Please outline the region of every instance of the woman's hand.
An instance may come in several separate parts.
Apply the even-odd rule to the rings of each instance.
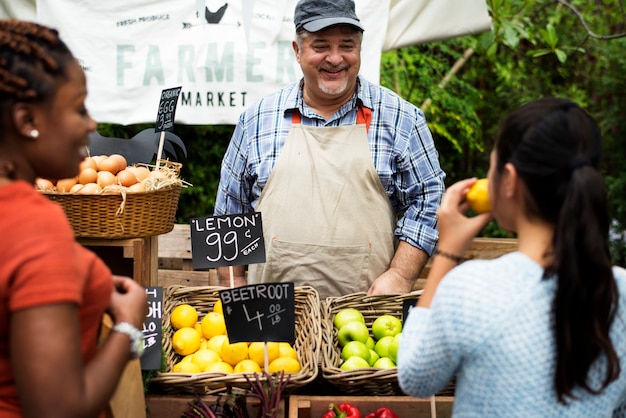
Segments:
[[[148,310],[147,297],[145,289],[129,277],[119,276],[113,275],[114,287],[110,303],[107,311],[116,323],[123,322],[127,322],[135,326],[136,328],[141,329],[146,317]]]
[[[490,212],[471,217],[465,215],[469,208],[465,198],[468,189],[477,181],[476,177],[456,182],[447,189],[444,195],[439,209],[437,213],[439,236],[438,246],[441,251],[455,255],[462,256],[469,246],[472,240],[480,231],[493,217]]]

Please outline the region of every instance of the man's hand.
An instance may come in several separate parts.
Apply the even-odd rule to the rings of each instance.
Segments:
[[[380,294],[407,293],[410,292],[420,273],[428,260],[428,256],[423,250],[416,248],[404,241],[400,241],[394,257],[391,262],[390,268],[378,277],[372,284],[367,292],[369,295]]]

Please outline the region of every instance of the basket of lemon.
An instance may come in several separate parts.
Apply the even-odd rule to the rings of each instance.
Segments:
[[[233,388],[249,389],[250,380],[265,379],[264,372],[271,374],[282,373],[288,378],[283,391],[288,393],[315,380],[318,374],[321,337],[321,324],[318,293],[311,286],[295,287],[295,344],[272,342],[245,342],[229,343],[219,293],[223,287],[213,286],[194,287],[174,285],[164,288],[163,325],[163,350],[165,354],[166,369],[158,373],[150,381],[151,385],[166,394],[186,394],[209,395],[223,393]]]
[[[120,239],[152,236],[167,233],[173,229],[181,188],[188,186],[179,176],[182,164],[165,161],[157,167],[144,164],[127,166],[125,158],[117,153],[109,156],[100,156],[88,157],[81,163],[79,176],[53,181],[40,178],[36,180],[36,188],[50,199],[60,204],[63,208],[77,237],[86,238]]]
[[[399,396],[404,394],[399,386],[396,365],[398,345],[402,335],[404,304],[414,305],[421,294],[421,290],[405,294],[371,295],[356,293],[338,297],[328,297],[322,304],[322,355],[321,366],[322,378],[334,386],[341,395]],[[439,396],[453,394],[453,386],[438,394]]]

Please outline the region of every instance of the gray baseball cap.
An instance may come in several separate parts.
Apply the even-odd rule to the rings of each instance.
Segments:
[[[365,31],[355,12],[355,4],[353,0],[300,0],[295,7],[294,20],[296,30],[303,28],[309,32],[316,32],[333,25],[346,24],[353,26],[362,31]]]

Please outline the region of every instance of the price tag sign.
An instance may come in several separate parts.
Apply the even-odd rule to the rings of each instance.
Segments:
[[[411,299],[406,299],[403,301],[402,314],[402,319],[403,327],[410,310],[415,307],[416,304],[418,300],[417,298],[409,298]]]
[[[162,349],[161,345],[162,339],[162,315],[163,311],[162,307],[163,291],[163,287],[145,287],[146,291],[148,303],[148,313],[142,329],[144,337],[144,352],[140,360],[142,370],[161,370],[161,365]]]
[[[192,218],[190,224],[192,251],[192,265],[194,269],[202,269],[236,265],[252,264],[265,262],[265,249],[260,211],[255,213],[228,215],[212,217]]]
[[[174,88],[166,89],[162,91],[158,109],[157,118],[155,126],[155,132],[169,131],[173,133],[174,127],[175,113],[178,100],[182,87],[176,87]]]
[[[230,342],[288,342],[295,345],[295,303],[294,282],[286,283],[267,283],[243,286],[219,291],[228,335]]]

